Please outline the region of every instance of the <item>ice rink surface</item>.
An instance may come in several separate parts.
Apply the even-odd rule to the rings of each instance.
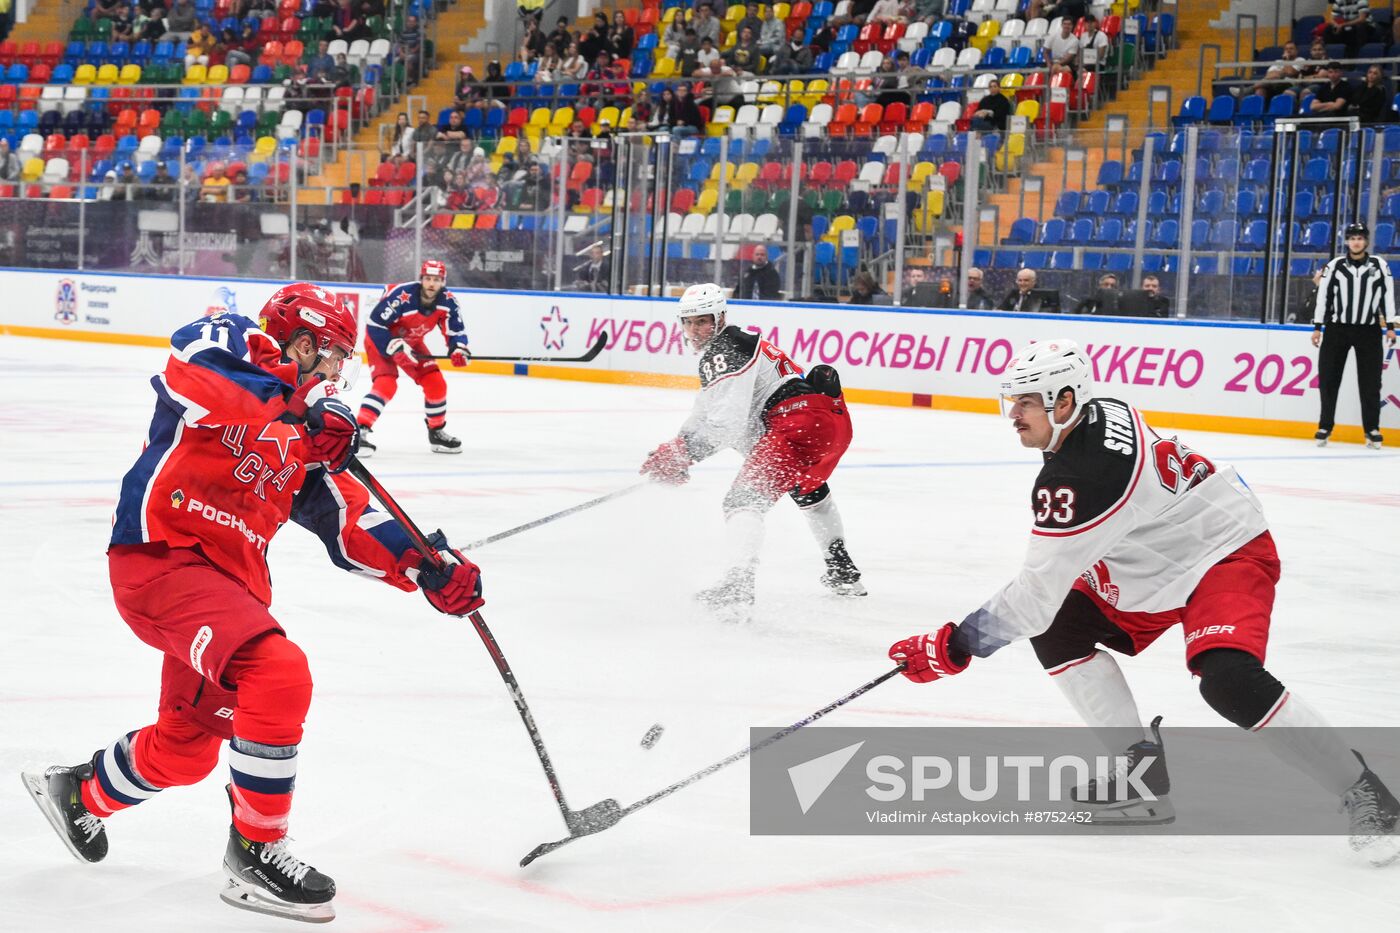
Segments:
[[[1151,930],[1368,931],[1400,928],[1400,866],[1380,871],[1353,862],[1342,838],[749,837],[747,765],[733,767],[521,871],[515,864],[535,843],[563,836],[560,817],[502,682],[468,623],[437,615],[421,597],[336,571],[310,533],[291,525],[270,546],[277,618],[309,655],[316,680],[292,816],[293,851],[337,879],[337,931],[571,931]],[[1039,461],[999,418],[854,405],[855,443],[831,482],[871,595],[856,602],[825,596],[816,580],[823,567],[799,513],[785,500],[770,514],[753,625],[720,626],[690,602],[722,570],[720,501],[739,459],[719,454],[680,489],[652,488],[473,553],[483,568],[488,618],[521,682],[575,808],[612,796],[627,803],[745,745],[750,725],[786,725],[889,668],[888,644],[973,610],[1018,568],[1028,531],[1028,491]],[[146,379],[164,363],[160,350],[0,337],[0,388],[6,401],[0,445],[0,544],[6,641],[0,653],[0,929],[19,931],[291,931],[291,922],[233,910],[217,899],[228,821],[222,768],[199,786],[174,790],[108,821],[111,855],[96,867],[75,863],[21,789],[18,771],[77,761],[154,718],[160,657],[131,634],[112,607],[104,554],[119,479],[138,453],[154,400]],[[1269,669],[1339,724],[1400,726],[1400,629],[1395,622],[1400,453],[1268,438],[1181,432],[1204,455],[1235,463],[1264,502],[1284,564],[1270,644]],[[381,452],[369,464],[420,524],[467,542],[629,484],[647,450],[673,436],[692,399],[683,391],[452,374],[448,426],[468,452],[453,458],[427,450],[419,390],[406,380],[375,433]],[[832,725],[1077,724],[1026,644],[1017,644],[945,683],[913,685],[898,677],[825,720]],[[1178,726],[1219,724],[1183,668],[1181,638],[1171,633],[1124,667],[1143,712]],[[654,722],[667,728],[652,751],[638,743]]]

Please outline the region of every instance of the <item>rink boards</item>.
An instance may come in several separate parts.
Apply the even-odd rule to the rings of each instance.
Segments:
[[[1310,327],[1203,321],[1151,320],[829,305],[732,302],[728,322],[757,331],[804,367],[824,362],[837,368],[852,401],[994,413],[1000,377],[1014,350],[1029,341],[1065,337],[1079,341],[1093,361],[1100,394],[1122,397],[1150,413],[1158,426],[1310,438],[1318,416],[1316,352],[1309,342]],[[682,343],[673,300],[561,293],[452,289],[463,309],[473,351],[489,355],[578,356],[605,332],[608,348],[592,363],[570,365],[474,363],[470,371],[644,385],[695,387],[695,357]],[[253,317],[280,282],[6,269],[0,334],[160,346],[175,328],[197,316],[233,311]],[[1400,383],[1393,350],[1387,350],[1383,386],[1382,428],[1400,429]],[[1339,402],[1337,440],[1360,441],[1359,408],[1350,366]],[[382,285],[326,284],[365,317],[382,294]]]

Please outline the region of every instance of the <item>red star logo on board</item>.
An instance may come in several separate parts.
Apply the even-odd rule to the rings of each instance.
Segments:
[[[569,328],[568,319],[563,317],[559,305],[551,306],[550,314],[543,316],[540,320],[543,333],[543,344],[545,349],[563,350],[564,346],[564,336]]]

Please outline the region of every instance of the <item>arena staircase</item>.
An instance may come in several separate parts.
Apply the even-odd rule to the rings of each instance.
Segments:
[[[462,65],[471,65],[478,78],[484,76],[486,56],[461,52],[460,48],[485,27],[484,5],[476,0],[463,0],[438,15],[436,41],[436,64],[409,93],[413,96],[426,96],[427,108],[435,120],[440,109],[452,103],[458,73]],[[409,102],[404,98],[389,107],[376,119],[355,134],[350,149],[342,151],[336,161],[327,163],[321,174],[308,180],[308,185],[341,188],[352,182],[366,182],[379,166],[378,145],[381,125],[393,126],[399,113],[404,112]],[[410,121],[416,123],[416,114],[410,114]]]
[[[1087,150],[1083,171],[1089,182],[1081,186],[1081,166],[1076,160],[1066,173],[1065,147],[1056,146],[1043,150],[1044,159],[1022,167],[1021,174],[1042,177],[1047,219],[1063,190],[1093,190],[1104,157],[1099,144],[1106,121],[1112,115],[1126,116],[1135,139],[1139,139],[1148,122],[1150,88],[1169,85],[1174,116],[1184,98],[1198,94],[1198,87],[1203,87],[1205,96],[1210,97],[1210,81],[1200,82],[1200,45],[1220,44],[1228,61],[1234,54],[1235,30],[1213,28],[1208,24],[1227,10],[1229,0],[1180,0],[1177,24],[1177,44],[1114,99],[1093,112],[1077,126],[1076,133]],[[995,244],[1009,235],[1012,223],[1020,216],[1021,176],[1009,180],[1006,191],[991,195],[989,205],[999,208]],[[1163,107],[1157,105],[1155,130],[1163,130]],[[1034,215],[1033,205],[1041,195],[1027,195],[1027,215]],[[980,242],[987,243],[991,230],[984,229]]]
[[[31,9],[26,22],[15,24],[8,39],[22,45],[26,42],[46,42],[66,40],[74,22],[78,19],[86,4],[74,0],[41,0],[35,9]]]

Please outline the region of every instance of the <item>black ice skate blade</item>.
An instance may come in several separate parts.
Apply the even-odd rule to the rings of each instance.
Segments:
[[[833,584],[823,581],[823,585],[830,595],[842,598],[857,598],[867,596],[869,591],[863,584],[858,582],[851,584]]]
[[[1390,835],[1365,837],[1368,841],[1361,843],[1353,840],[1350,845],[1354,853],[1370,865],[1377,868],[1382,868],[1400,862],[1400,837],[1390,833]]]
[[[44,776],[31,773],[21,773],[21,779],[30,795],[67,849],[81,862],[88,864],[92,863],[70,840],[63,817],[49,796],[47,789],[47,780]]]
[[[336,919],[332,902],[301,905],[281,901],[269,893],[228,876],[227,885],[220,893],[220,899],[232,907],[277,917],[313,923],[325,923]]]
[[[1078,806],[1089,807],[1093,817],[1087,825],[1098,827],[1125,827],[1163,825],[1172,824],[1175,820],[1175,812],[1170,800],[1164,796],[1155,801],[1132,801],[1120,804],[1100,805],[1076,802]]]

